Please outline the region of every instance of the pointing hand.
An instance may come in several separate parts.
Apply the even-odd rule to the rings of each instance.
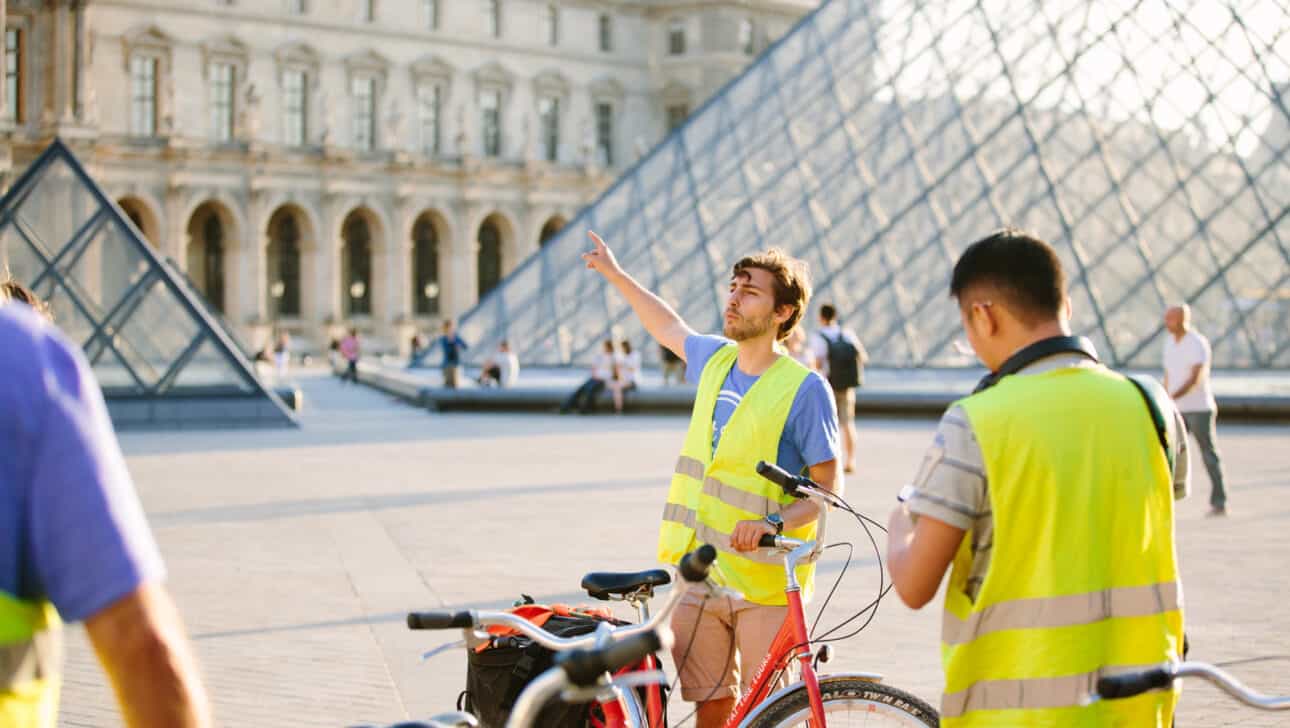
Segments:
[[[621,269],[612,252],[601,238],[594,231],[588,231],[588,235],[594,244],[594,249],[581,255],[588,269],[594,270],[607,277],[621,273]]]

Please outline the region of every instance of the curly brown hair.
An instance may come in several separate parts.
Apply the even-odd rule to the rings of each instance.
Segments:
[[[731,276],[732,280],[747,276],[747,269],[757,268],[770,273],[774,281],[774,304],[776,311],[782,306],[791,306],[793,310],[789,318],[780,325],[776,339],[783,342],[801,320],[807,309],[812,291],[809,268],[804,261],[790,256],[777,247],[765,251],[744,257],[735,264]]]
[[[26,304],[39,314],[51,321],[53,320],[52,311],[49,306],[28,288],[12,277],[0,283],[0,302],[10,300]]]

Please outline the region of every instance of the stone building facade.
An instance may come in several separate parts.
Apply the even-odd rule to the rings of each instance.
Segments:
[[[315,349],[348,327],[356,327],[380,348],[405,350],[413,332],[433,329],[443,317],[459,315],[560,228],[602,189],[816,3],[810,0],[214,0],[2,0],[5,91],[0,100],[0,172],[9,184],[54,136],[63,137],[159,252],[174,262],[251,347],[264,343],[276,327]]]

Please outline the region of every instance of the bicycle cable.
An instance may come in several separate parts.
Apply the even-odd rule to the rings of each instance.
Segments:
[[[887,584],[885,578],[885,568],[877,540],[870,529],[869,523],[886,533],[887,529],[871,518],[857,511],[846,501],[838,495],[839,509],[854,516],[867,535],[873,548],[879,572],[879,586],[877,596],[870,602],[854,614],[828,630],[818,637],[814,636],[816,628],[851,562],[850,554],[832,589],[822,604],[811,629],[807,643],[800,643],[791,647],[789,652],[794,652],[803,647],[809,647],[811,643],[829,643],[849,639],[865,629],[875,617],[881,600],[890,592],[892,585]],[[870,615],[857,629],[845,635],[834,637],[829,637],[839,630],[864,615],[867,611]],[[791,662],[781,667],[775,677],[776,681],[791,666]],[[839,542],[825,547],[825,549],[843,545],[852,546],[849,542]]]
[[[1290,655],[1270,655],[1250,658],[1246,658],[1212,663],[1213,667],[1228,667],[1236,665],[1275,661],[1290,661]]]

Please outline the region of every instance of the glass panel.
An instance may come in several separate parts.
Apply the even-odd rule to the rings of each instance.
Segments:
[[[207,337],[175,377],[171,391],[177,394],[226,392],[249,393],[254,389],[242,373],[232,365],[230,360],[211,339]]]
[[[163,281],[156,281],[149,286],[145,293],[131,302],[125,313],[128,318],[119,326],[112,341],[113,345],[146,386],[156,386],[182,352],[193,343],[199,331],[197,323],[190,312]]]
[[[34,187],[22,197],[15,213],[33,243],[51,257],[101,209],[99,203],[75,175],[71,167],[64,160],[55,158],[50,165],[40,172]]]
[[[84,302],[93,307],[95,316],[106,316],[116,305],[149,271],[151,267],[139,247],[128,235],[124,227],[113,221],[101,226],[88,244],[63,260],[61,272],[71,287]]]

